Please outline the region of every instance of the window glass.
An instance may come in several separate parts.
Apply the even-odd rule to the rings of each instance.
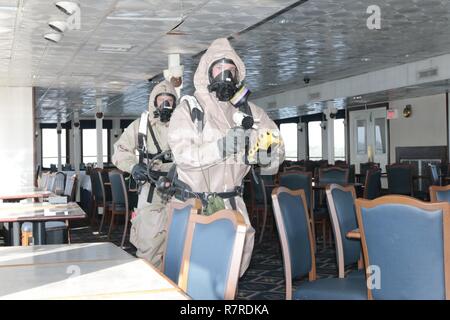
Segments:
[[[345,142],[346,144],[345,135],[345,130],[344,119],[335,119],[334,122],[334,154],[335,160],[345,160]]]
[[[83,160],[82,162],[86,164],[89,163],[97,163],[97,136],[96,129],[82,129],[83,141]],[[106,163],[108,162],[108,155],[107,150],[108,140],[107,135],[108,137],[108,129],[102,129],[103,143],[103,148],[102,152],[103,158],[103,162]]]
[[[285,151],[286,159],[289,160],[297,160],[297,149],[298,145],[297,142],[298,136],[297,123],[286,123],[280,125],[280,133],[285,145]]]
[[[49,169],[51,164],[58,165],[58,138],[57,129],[55,128],[53,129],[42,129],[42,166]],[[66,164],[66,130],[62,128],[61,137],[61,160],[62,164]]]
[[[309,159],[312,160],[322,160],[322,127],[320,126],[321,122],[319,121],[310,121],[312,122],[308,122],[308,135],[309,155]]]

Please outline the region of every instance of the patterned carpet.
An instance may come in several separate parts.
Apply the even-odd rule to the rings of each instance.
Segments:
[[[261,244],[255,244],[253,255],[249,269],[239,281],[237,299],[242,300],[278,300],[285,299],[285,290],[284,275],[281,252],[279,242],[274,233],[269,232]],[[337,272],[336,261],[334,247],[330,246],[324,249],[320,238],[317,244],[316,262],[317,272],[317,278],[322,278],[337,277]],[[108,241],[105,234],[99,235],[93,228],[84,226],[73,226],[71,233],[72,243]],[[113,232],[110,241],[120,246],[123,229],[123,225],[119,225]],[[136,250],[134,246],[129,243],[127,238],[125,245],[125,250],[131,254],[135,255]],[[301,284],[306,279],[301,279],[293,283],[294,291],[297,286]],[[354,265],[348,269],[355,269]],[[108,229],[104,227],[104,233]]]

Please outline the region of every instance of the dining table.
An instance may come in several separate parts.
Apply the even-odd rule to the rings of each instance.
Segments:
[[[80,206],[75,202],[71,202],[63,204],[53,204],[46,202],[20,203],[15,202],[13,203],[0,203],[0,222],[12,224],[12,244],[16,246],[20,245],[20,224],[23,222],[29,222],[33,223],[33,232],[34,244],[45,244],[45,222],[50,221],[66,221],[84,219],[86,214]]]
[[[13,299],[26,300],[62,300],[73,299],[78,300],[121,299],[169,300],[173,299],[186,300],[191,298],[162,273],[145,260],[134,257],[112,243],[107,242],[101,243],[84,243],[76,244],[17,247],[0,247],[0,299],[5,300]]]

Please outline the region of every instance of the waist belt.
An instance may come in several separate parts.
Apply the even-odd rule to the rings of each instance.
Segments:
[[[242,196],[242,191],[243,191],[242,187],[238,186],[239,187],[235,187],[234,191],[224,192],[194,192],[187,190],[180,191],[176,192],[175,197],[181,201],[185,201],[190,198],[197,198],[201,200],[203,204],[207,203],[209,197],[215,195],[220,197],[223,199],[231,199],[238,196]]]

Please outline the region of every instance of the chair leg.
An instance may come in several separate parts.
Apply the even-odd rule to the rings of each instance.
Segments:
[[[100,224],[98,233],[101,234],[103,225],[104,224],[104,220],[107,213],[107,212],[104,207],[103,213]]]
[[[265,205],[263,213],[263,220],[261,228],[260,236],[258,244],[259,243],[261,243],[263,239],[264,233],[266,227],[267,217],[267,208]]]
[[[110,235],[114,227],[114,223],[115,213],[114,210],[111,214],[111,220],[109,229],[108,234],[108,239],[110,239]]]
[[[128,227],[128,224],[129,216],[128,211],[125,215],[124,231],[123,234],[121,244],[121,248],[123,249],[126,236]]]

